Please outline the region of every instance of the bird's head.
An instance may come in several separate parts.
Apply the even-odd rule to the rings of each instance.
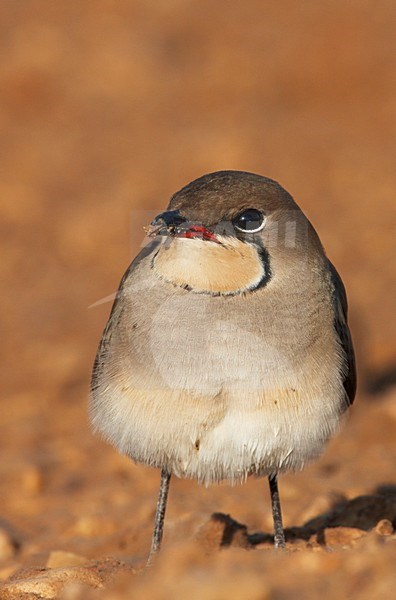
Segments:
[[[317,239],[312,227],[290,195],[275,181],[255,174],[237,171],[222,171],[206,175],[192,182],[173,195],[167,209],[153,220],[147,232],[151,237],[162,236],[163,242],[153,261],[153,268],[158,275],[169,282],[196,292],[218,295],[231,295],[256,289],[267,284],[271,280],[273,263],[280,259],[287,262],[297,257],[306,256],[310,244],[308,238]]]

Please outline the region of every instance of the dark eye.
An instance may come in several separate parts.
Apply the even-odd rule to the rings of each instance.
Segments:
[[[241,213],[233,220],[233,224],[236,229],[243,232],[250,233],[254,233],[260,231],[264,227],[265,219],[264,215],[260,211],[256,209],[247,209]]]

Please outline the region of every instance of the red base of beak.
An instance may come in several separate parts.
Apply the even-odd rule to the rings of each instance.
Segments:
[[[195,238],[200,239],[206,241],[211,241],[216,243],[220,243],[212,232],[208,231],[205,227],[201,226],[191,226],[188,230],[177,233],[175,237],[184,238],[188,238],[190,239]]]

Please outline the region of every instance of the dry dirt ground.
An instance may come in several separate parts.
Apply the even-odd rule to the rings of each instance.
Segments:
[[[0,599],[61,598],[68,600],[153,598],[158,599],[259,600],[356,598],[366,600],[393,598],[396,584],[396,509],[395,268],[394,247],[396,180],[395,158],[396,144],[396,3],[386,0],[360,2],[335,0],[218,2],[183,0],[160,2],[95,0],[91,1],[2,0],[0,4],[1,242],[1,364],[2,370],[0,536]],[[172,481],[162,555],[150,571],[143,569],[150,542],[159,476],[157,471],[133,464],[90,434],[86,412],[90,367],[111,304],[97,302],[113,293],[123,272],[144,238],[141,226],[165,206],[171,193],[198,175],[224,167],[256,171],[278,180],[293,194],[317,228],[348,289],[351,321],[358,357],[360,386],[357,400],[338,437],[331,442],[323,458],[302,472],[281,477],[280,486],[289,550],[280,556],[272,550],[270,535],[272,525],[266,481],[250,479],[246,485],[233,488],[223,485],[206,489],[188,481]]]

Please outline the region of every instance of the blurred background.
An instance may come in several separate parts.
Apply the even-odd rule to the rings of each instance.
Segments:
[[[390,0],[336,0],[274,1],[112,0],[53,2],[45,0],[0,1],[1,242],[1,294],[3,406],[1,414],[2,473],[1,515],[18,540],[19,550],[4,560],[3,578],[24,564],[42,564],[48,551],[61,546],[93,557],[119,553],[143,555],[148,547],[158,479],[156,471],[132,465],[90,434],[86,414],[90,367],[112,303],[95,303],[115,292],[121,276],[144,240],[142,225],[167,204],[170,195],[192,179],[220,168],[253,171],[278,180],[294,197],[315,226],[348,291],[351,323],[358,357],[360,392],[348,429],[332,446],[323,468],[369,453],[357,472],[341,471],[325,492],[367,493],[391,476],[391,462],[395,457],[395,413],[386,412],[382,422],[376,411],[395,379],[396,351],[395,289],[396,153],[396,4]],[[269,506],[259,482],[249,482],[247,488],[205,490],[189,482],[176,482],[169,510],[171,523],[220,509],[254,528],[271,530]],[[299,525],[310,502],[308,480],[321,486],[319,465],[305,474],[284,479],[286,524]],[[123,539],[117,537],[120,524],[128,524]]]

